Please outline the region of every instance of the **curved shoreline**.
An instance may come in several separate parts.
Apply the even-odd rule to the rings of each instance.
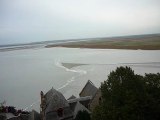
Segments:
[[[62,44],[60,45],[50,45],[44,46],[47,48],[56,47],[60,47],[75,48],[83,48],[98,49],[124,49],[139,50],[137,49],[146,50],[160,50],[160,45],[147,45],[133,46],[116,46],[112,45],[114,46],[108,45],[97,45],[99,44],[95,45],[84,45],[86,44],[82,45],[71,45],[73,44],[69,45]]]

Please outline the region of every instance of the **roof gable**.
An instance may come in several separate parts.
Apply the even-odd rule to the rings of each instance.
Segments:
[[[69,100],[77,98],[73,95],[66,100]]]
[[[96,93],[97,91],[98,90],[90,80],[88,80],[88,81],[82,90],[79,94],[80,97],[91,96],[93,97]]]
[[[48,91],[45,95],[46,109],[45,113],[46,111],[46,113],[57,109],[60,108],[65,107],[69,107],[69,105],[67,101],[63,95],[58,91],[52,88],[52,89]]]

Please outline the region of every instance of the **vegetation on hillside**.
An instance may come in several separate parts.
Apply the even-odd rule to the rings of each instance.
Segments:
[[[55,47],[59,46],[63,47],[78,48],[91,48],[108,49],[136,49],[153,50],[160,50],[160,34],[157,34],[153,35],[144,35],[126,36],[120,37],[102,38],[97,38],[89,39],[85,41],[80,41],[68,42],[60,44],[52,44],[45,46],[47,47]]]
[[[90,119],[90,115],[87,111],[83,110],[85,111],[79,111],[76,116],[75,120],[90,120],[91,118]]]
[[[119,67],[114,71],[112,71],[108,77],[108,79],[101,84],[102,100],[99,106],[97,106],[93,112],[92,117],[93,120],[160,120],[160,75],[159,73],[155,74],[145,74],[145,76],[138,75],[134,73],[134,72],[131,68],[127,67]]]

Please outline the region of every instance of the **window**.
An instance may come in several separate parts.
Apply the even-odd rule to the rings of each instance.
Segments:
[[[63,116],[63,108],[59,108],[57,111],[58,116],[61,117]]]

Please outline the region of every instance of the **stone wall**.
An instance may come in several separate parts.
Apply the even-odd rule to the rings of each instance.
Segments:
[[[101,91],[99,89],[91,101],[89,105],[89,108],[92,112],[96,106],[100,104],[99,103],[101,102]]]

